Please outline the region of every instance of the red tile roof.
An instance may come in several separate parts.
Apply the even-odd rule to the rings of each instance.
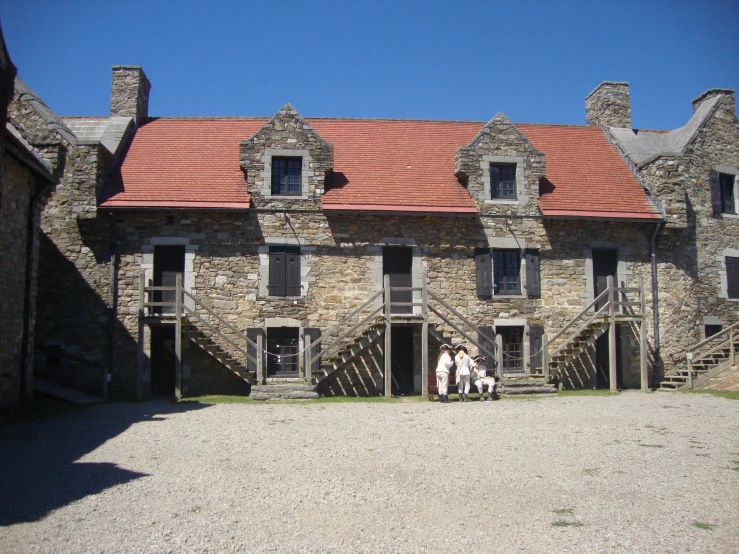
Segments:
[[[476,213],[475,203],[454,175],[454,156],[457,148],[468,144],[485,123],[479,122],[339,119],[306,118],[307,122],[327,141],[334,144],[334,186],[323,195],[323,207],[327,210],[401,211],[414,212],[435,211]],[[137,132],[121,169],[122,189],[102,204],[107,207],[248,207],[250,199],[244,176],[239,167],[239,142],[249,138],[266,122],[266,118],[212,118],[194,119],[161,118],[148,120]],[[539,200],[544,215],[580,215],[584,217],[651,218],[659,216],[613,146],[609,144],[599,128],[589,127],[521,124],[516,126],[536,147],[546,153],[548,178],[552,190]]]
[[[535,147],[546,154],[546,177],[548,182],[541,188],[546,188],[539,200],[540,209],[545,216],[580,217],[605,217],[623,219],[662,219],[660,213],[651,205],[646,194],[613,145],[609,143],[599,127],[526,124],[515,125]]]

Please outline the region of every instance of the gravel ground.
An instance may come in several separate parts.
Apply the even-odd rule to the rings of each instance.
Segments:
[[[739,402],[703,395],[628,392],[612,397],[563,397],[445,405],[424,402],[188,405],[165,402],[102,405],[59,419],[0,428],[0,552],[614,552],[739,552]]]

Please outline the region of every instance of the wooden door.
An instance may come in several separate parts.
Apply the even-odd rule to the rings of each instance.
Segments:
[[[387,247],[383,249],[383,275],[390,275],[390,287],[412,287],[412,249],[405,247]],[[391,292],[391,303],[409,303],[413,301],[413,295],[411,291]],[[397,314],[409,314],[413,313],[412,306],[392,306],[392,313]]]
[[[184,246],[173,245],[175,246],[155,246],[154,255],[154,286],[160,286],[175,287],[177,274],[182,275],[184,280],[184,270],[185,248]],[[175,295],[174,291],[163,291],[154,293],[154,302],[175,302]],[[155,313],[174,314],[174,305],[155,308]]]

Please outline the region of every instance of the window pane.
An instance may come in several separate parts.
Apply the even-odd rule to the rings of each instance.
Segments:
[[[495,289],[498,294],[509,293],[520,294],[520,252],[517,250],[494,250],[494,279]]]
[[[719,174],[721,192],[722,194],[722,203],[723,213],[727,213],[732,214],[736,213],[735,207],[734,190],[734,175],[728,174]]]
[[[272,178],[271,189],[273,195],[302,195],[302,158],[298,157],[293,157],[289,158],[283,157],[272,157]]]
[[[511,199],[515,200],[517,198],[515,176],[516,164],[490,164],[491,190],[491,197],[494,199]]]

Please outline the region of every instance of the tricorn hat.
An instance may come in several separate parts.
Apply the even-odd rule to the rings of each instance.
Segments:
[[[448,344],[442,344],[439,349],[440,351],[445,349],[452,350],[452,346]]]
[[[466,347],[463,345],[461,344],[457,346],[455,350],[458,352],[459,350],[463,350],[467,355],[468,351]]]
[[[485,360],[485,356],[483,355],[478,355],[473,358],[473,360],[476,362],[484,362]]]

